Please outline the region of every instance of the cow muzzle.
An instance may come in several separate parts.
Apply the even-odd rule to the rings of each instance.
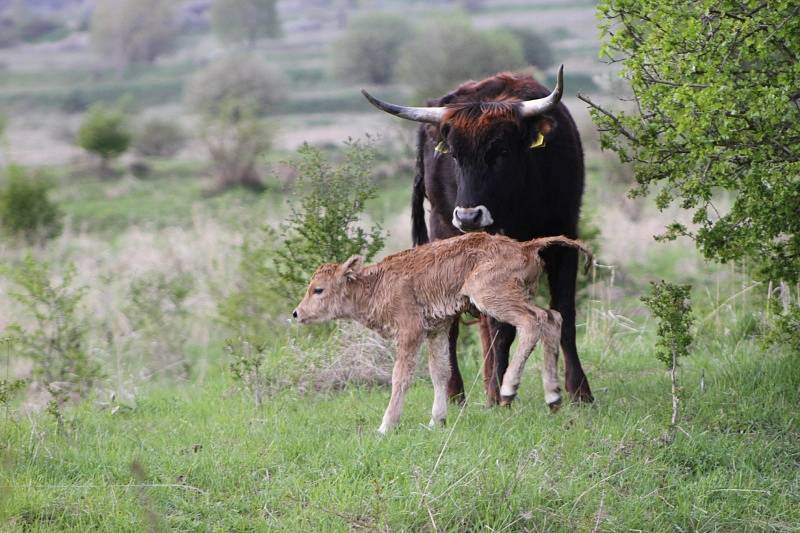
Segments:
[[[475,207],[457,207],[454,209],[452,223],[456,228],[463,232],[478,231],[491,225],[494,221],[488,208],[482,205]]]

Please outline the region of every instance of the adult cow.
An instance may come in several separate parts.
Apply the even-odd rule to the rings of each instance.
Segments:
[[[362,90],[365,97],[376,107],[392,115],[422,123],[418,131],[417,171],[412,194],[412,236],[415,245],[472,231],[501,233],[521,241],[554,234],[576,238],[584,180],[583,152],[576,126],[566,107],[560,101],[563,91],[563,64],[558,73],[556,86],[552,93],[530,76],[501,73],[478,82],[467,82],[443,97],[428,102],[428,107],[405,107],[381,101]],[[581,366],[575,343],[575,299],[578,258],[575,249],[553,248],[543,252],[551,295],[551,307],[559,311],[563,319],[561,343],[564,354],[566,388],[572,400],[593,402],[589,384]],[[514,327],[481,316],[480,330],[484,353],[484,381],[489,405],[500,401],[499,386],[508,364],[508,353],[515,336]],[[464,399],[464,388],[456,357],[457,321],[451,329],[449,338],[452,373],[448,387],[450,398]],[[423,203],[425,197],[430,203],[429,232],[425,221]]]

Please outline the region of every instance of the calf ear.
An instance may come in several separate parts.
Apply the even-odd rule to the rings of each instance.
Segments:
[[[350,280],[354,279],[363,267],[364,258],[359,255],[353,255],[338,267],[337,272],[338,276],[343,276]]]

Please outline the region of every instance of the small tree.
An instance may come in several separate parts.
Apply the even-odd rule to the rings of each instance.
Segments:
[[[467,19],[456,17],[450,19],[433,21],[423,26],[416,35],[403,49],[398,67],[399,76],[418,90],[420,96],[429,97],[438,96],[454,88],[457,84],[472,79],[478,79],[500,71],[518,68],[526,65],[520,41],[506,30],[478,31],[473,29]]]
[[[89,355],[86,323],[78,314],[86,289],[74,286],[75,270],[74,265],[68,265],[59,281],[51,281],[50,266],[27,256],[20,264],[0,269],[15,285],[9,295],[20,304],[33,322],[29,328],[19,324],[12,324],[8,329],[17,341],[17,354],[30,359],[34,364],[34,376],[48,385],[58,383],[57,388],[84,394],[100,375],[100,368]]]
[[[59,235],[62,228],[62,214],[58,206],[51,202],[48,196],[52,186],[49,181],[40,176],[30,176],[22,167],[15,165],[9,165],[6,170],[4,182],[0,187],[0,225],[7,234],[22,237],[31,244],[37,241],[49,239]]]
[[[277,231],[267,227],[262,233],[251,232],[242,247],[240,284],[236,292],[224,299],[220,304],[219,310],[224,322],[233,330],[247,339],[257,339],[265,321],[298,301],[311,275],[320,264],[327,262],[341,262],[354,254],[362,254],[369,260],[383,247],[384,235],[379,225],[366,228],[358,224],[367,201],[375,196],[376,190],[370,179],[373,169],[375,153],[371,147],[354,141],[348,145],[342,161],[335,164],[326,159],[321,150],[305,145],[299,149],[297,158],[290,163],[299,174],[294,187],[288,219]]]
[[[133,141],[133,148],[141,156],[167,158],[175,155],[186,145],[186,136],[183,130],[175,120],[168,120],[160,118],[151,118],[144,122],[139,128]]]
[[[659,322],[657,330],[658,338],[656,345],[656,357],[667,365],[670,371],[671,380],[672,410],[671,425],[675,426],[678,416],[679,389],[677,379],[677,369],[678,359],[689,354],[689,348],[692,342],[692,336],[690,331],[693,321],[690,298],[691,285],[676,285],[663,281],[656,283],[652,283],[651,294],[641,298]]]
[[[101,171],[104,176],[110,175],[110,161],[124,153],[129,147],[131,140],[131,135],[127,127],[126,120],[122,112],[108,107],[102,104],[96,104],[86,113],[78,132],[78,143],[81,148],[99,157]]]
[[[758,279],[794,284],[800,281],[800,108],[798,53],[800,49],[800,18],[795,0],[780,0],[761,5],[738,1],[721,3],[663,0],[644,2],[636,0],[602,0],[598,6],[605,38],[602,55],[622,66],[621,75],[629,81],[634,101],[629,110],[604,109],[591,101],[593,119],[602,132],[601,145],[615,151],[623,162],[632,162],[637,185],[630,194],[642,197],[655,189],[655,205],[662,210],[672,203],[692,212],[692,226],[673,222],[662,237],[690,236],[705,256],[719,261],[746,262]]]
[[[541,69],[546,69],[555,63],[553,51],[547,40],[535,31],[525,28],[516,27],[506,29],[517,38],[521,44],[525,61],[529,64],[537,67]]]
[[[212,7],[211,15],[213,32],[224,42],[237,43],[244,43],[251,49],[261,38],[275,38],[281,36],[281,25],[277,10],[277,0],[216,0]]]
[[[185,97],[187,105],[203,116],[202,136],[207,146],[215,168],[215,191],[220,191],[232,186],[240,185],[256,189],[263,188],[256,166],[259,157],[268,150],[270,143],[269,131],[262,118],[273,104],[284,97],[286,84],[282,74],[249,55],[236,55],[213,64],[196,74],[189,82],[185,90]]]
[[[168,0],[100,0],[95,5],[91,21],[91,37],[94,48],[105,57],[112,59],[120,68],[139,63],[151,63],[159,56],[171,49],[177,33],[173,3]]]
[[[334,45],[333,52],[334,69],[343,78],[379,84],[389,83],[393,78],[401,47],[412,35],[411,27],[404,16],[374,13],[352,19],[343,37]]]

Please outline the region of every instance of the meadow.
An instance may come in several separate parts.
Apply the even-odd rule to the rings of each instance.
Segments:
[[[763,340],[781,310],[774,297],[779,287],[752,278],[746,264],[720,264],[703,258],[688,238],[666,243],[652,239],[671,221],[691,218],[678,207],[654,208],[655,193],[628,199],[632,171],[600,146],[599,135],[577,91],[599,102],[616,101],[621,90],[613,67],[599,61],[594,1],[485,1],[467,16],[476,29],[528,25],[544,35],[567,71],[565,102],[575,117],[585,149],[587,173],[581,228],[598,255],[593,269],[579,280],[578,349],[595,397],[593,405],[566,403],[554,414],[545,407],[539,374],[540,348],[530,357],[516,402],[509,408],[485,407],[477,326],[463,326],[458,348],[468,396],[464,406],[452,405],[445,428],[427,428],[432,392],[423,348],[400,426],[386,437],[376,433],[389,396],[392,350],[362,329],[344,325],[303,327],[287,320],[302,293],[274,290],[268,264],[304,193],[297,185],[304,142],[333,166],[343,160],[347,138],[371,139],[376,158],[367,175],[376,195],[360,206],[357,228],[380,224],[386,240],[376,258],[410,246],[410,202],[416,130],[370,108],[357,91],[362,85],[386,100],[414,103],[416,89],[400,80],[377,86],[340,78],[330,70],[331,45],[342,34],[338,8],[326,2],[279,2],[286,35],[257,43],[250,52],[285,75],[289,91],[263,117],[271,142],[256,164],[264,190],[210,190],[216,170],[202,137],[203,118],[186,103],[185,86],[192,75],[228,51],[208,29],[181,31],[172,50],[153,64],[116,68],[90,49],[85,27],[47,41],[0,48],[0,111],[8,120],[0,142],[0,166],[21,165],[50,184],[49,197],[63,214],[63,231],[44,243],[2,235],[0,242],[0,386],[18,378],[23,386],[6,397],[0,387],[0,531],[800,531],[800,366],[791,347]],[[168,157],[143,157],[129,152],[111,162],[109,175],[98,174],[97,161],[78,147],[75,138],[86,111],[99,102],[119,105],[134,126],[152,117],[166,118],[190,133],[183,149]],[[23,350],[15,324],[30,336],[61,340],[19,300],[21,265],[33,265],[54,288],[74,271],[70,284],[43,294],[50,300],[80,294],[74,313],[56,305],[51,321],[77,333],[81,356],[99,369],[78,392],[41,378],[55,364]],[[670,372],[656,356],[656,323],[641,300],[654,280],[692,284],[693,345],[679,367],[679,418],[671,425]],[[371,7],[416,18],[448,19],[455,6],[387,0]],[[258,338],[258,389],[241,377],[244,330]],[[550,85],[554,69],[530,70]]]

